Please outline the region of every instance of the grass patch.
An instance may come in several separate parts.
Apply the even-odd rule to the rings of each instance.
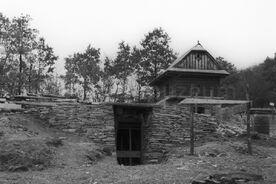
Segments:
[[[37,139],[27,139],[25,140],[9,140],[1,141],[0,144],[1,149],[0,150],[0,171],[20,171],[37,170],[41,170],[51,165],[51,161],[54,153],[48,145],[46,145],[45,141]]]

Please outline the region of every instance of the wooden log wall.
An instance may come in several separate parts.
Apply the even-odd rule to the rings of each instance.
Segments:
[[[175,77],[163,83],[163,85],[158,86],[158,87],[160,91],[160,97],[161,99],[165,97],[166,84],[169,84],[169,91],[170,91],[169,95],[176,96],[190,96],[192,92],[192,88],[194,89],[198,89],[198,96],[210,96],[212,95],[216,97],[220,96],[219,88],[220,84],[220,80],[217,78],[207,78],[209,77],[203,78],[196,78],[184,76],[178,76],[180,77]]]

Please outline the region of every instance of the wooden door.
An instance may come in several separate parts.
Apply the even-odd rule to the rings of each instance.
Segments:
[[[139,122],[118,122],[117,131],[116,148],[117,146],[117,159],[119,164],[128,165],[136,165],[141,163],[141,151],[142,145],[141,136],[142,132],[141,127],[141,123]]]

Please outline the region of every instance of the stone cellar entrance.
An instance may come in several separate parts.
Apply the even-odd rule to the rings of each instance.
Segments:
[[[118,122],[117,137],[117,142],[116,146],[117,152],[117,159],[119,164],[128,165],[134,165],[141,164],[141,136],[142,131],[141,130],[141,122]]]
[[[116,151],[118,164],[129,165],[138,165],[143,163],[143,159],[144,137],[144,129],[146,122],[147,124],[147,119],[148,115],[151,110],[143,106],[131,104],[125,105],[127,104],[117,104],[113,106],[114,110],[115,129],[116,135],[115,134],[116,142]]]

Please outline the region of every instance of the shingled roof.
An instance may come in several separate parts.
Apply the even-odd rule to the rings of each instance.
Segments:
[[[201,75],[207,75],[205,74],[216,76],[224,77],[228,75],[229,75],[229,73],[221,68],[219,64],[213,56],[198,42],[197,44],[184,54],[180,57],[175,60],[168,68],[153,80],[150,83],[150,85],[155,85],[156,83],[164,78],[169,75],[176,73],[190,74],[192,75],[196,74]],[[200,61],[203,56],[205,63],[201,66],[196,66],[200,63],[194,55],[191,56],[192,53],[197,54],[199,54]],[[203,63],[201,60],[201,65]]]

